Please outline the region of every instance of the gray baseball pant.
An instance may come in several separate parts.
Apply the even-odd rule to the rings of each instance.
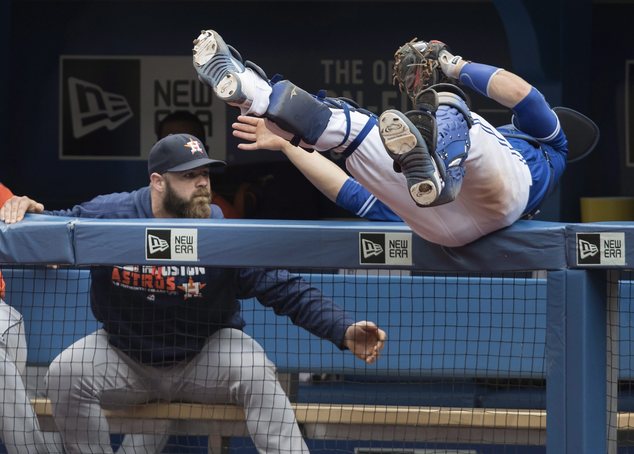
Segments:
[[[55,432],[42,432],[23,380],[27,358],[27,344],[22,314],[19,311],[0,300],[0,404],[1,408],[0,427],[0,438],[9,454],[59,454],[64,452],[61,436]],[[168,436],[164,434],[139,434],[125,436],[117,452],[119,454],[158,454],[166,444]]]
[[[259,452],[268,454],[283,453],[292,454],[309,452],[303,439],[289,400],[277,379],[274,367],[259,344],[243,332],[233,329],[222,329],[210,337],[198,355],[188,362],[164,368],[140,364],[109,344],[107,333],[102,329],[76,342],[59,355],[51,364],[47,377],[48,395],[52,402],[55,422],[62,435],[67,454],[94,453],[111,453],[108,423],[101,408],[117,408],[159,400],[204,403],[229,403],[244,406],[248,430]]]
[[[22,316],[19,311],[0,300],[0,404],[1,408],[0,423],[0,436],[9,454],[30,454],[59,453],[63,452],[59,435],[51,433],[42,433],[36,416],[25,387],[23,376],[26,367],[27,353],[27,345]]]

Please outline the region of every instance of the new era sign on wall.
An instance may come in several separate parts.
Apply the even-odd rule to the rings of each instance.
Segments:
[[[156,124],[169,113],[176,110],[187,110],[196,114],[204,124],[207,136],[205,140],[209,147],[211,158],[226,159],[226,109],[224,103],[214,99],[211,89],[197,80],[190,56],[140,56],[136,57],[112,56],[62,56],[60,60],[60,132],[59,155],[61,159],[128,159],[145,160],[150,149],[156,141]]]

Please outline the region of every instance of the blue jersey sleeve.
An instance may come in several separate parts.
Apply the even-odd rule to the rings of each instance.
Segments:
[[[337,196],[336,201],[337,205],[361,217],[370,220],[379,221],[402,222],[401,218],[394,213],[391,209],[380,201],[364,187],[358,182],[351,177],[344,183]]]

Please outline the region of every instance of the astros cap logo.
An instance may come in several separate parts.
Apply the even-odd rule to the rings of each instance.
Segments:
[[[190,137],[190,141],[183,146],[190,148],[192,154],[195,154],[196,152],[203,153],[203,150],[200,142]]]

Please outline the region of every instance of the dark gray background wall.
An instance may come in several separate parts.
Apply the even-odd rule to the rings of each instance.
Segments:
[[[146,162],[123,160],[60,160],[58,154],[60,114],[60,55],[104,56],[113,55],[191,55],[191,42],[201,29],[214,28],[246,58],[255,61],[270,74],[280,73],[309,91],[323,90],[360,97],[363,103],[380,109],[384,93],[395,90],[389,82],[369,78],[371,61],[390,60],[397,46],[413,38],[441,39],[466,58],[508,68],[525,77],[545,93],[553,105],[565,105],[580,110],[595,120],[603,133],[597,150],[588,158],[569,167],[559,192],[546,204],[544,219],[578,221],[580,196],[633,195],[632,170],[625,166],[625,64],[634,58],[633,1],[552,0],[440,1],[256,1],[47,1],[15,0],[2,2],[0,55],[4,56],[0,72],[1,113],[0,180],[20,194],[29,194],[51,208],[64,208],[102,193],[132,189],[147,184]],[[227,109],[226,146],[230,170],[214,177],[216,189],[230,198],[240,181],[257,181],[268,175],[260,216],[304,219],[343,216],[288,164],[273,153],[247,156],[237,151],[228,125],[238,111]],[[362,80],[336,79],[325,72],[323,61],[362,61]],[[473,107],[484,112],[496,106],[473,93]],[[496,124],[508,122],[507,114],[498,111],[492,115]]]

